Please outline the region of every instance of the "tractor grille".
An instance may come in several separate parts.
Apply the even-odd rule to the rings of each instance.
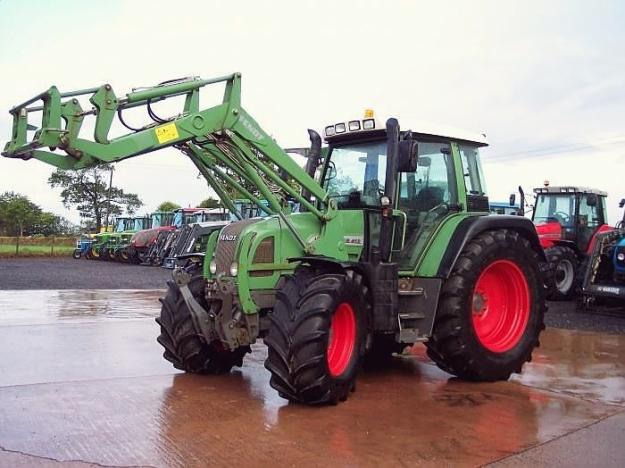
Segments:
[[[229,275],[229,268],[234,260],[236,248],[238,244],[240,232],[249,225],[258,222],[263,219],[253,218],[251,219],[243,220],[232,223],[224,227],[219,234],[215,252],[216,274],[225,274]]]
[[[262,240],[258,246],[256,251],[252,262],[253,264],[262,263],[274,263],[274,252],[275,248],[274,243],[274,237],[272,236]],[[265,271],[254,271],[250,272],[250,276],[254,277],[271,276],[274,272],[270,270]]]

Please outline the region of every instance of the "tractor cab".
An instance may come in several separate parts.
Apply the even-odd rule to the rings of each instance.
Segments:
[[[379,239],[382,222],[378,212],[391,208],[399,216],[395,218],[391,259],[398,263],[400,270],[414,270],[427,243],[440,224],[465,207],[467,211],[489,213],[489,206],[479,158],[479,148],[488,145],[484,135],[423,123],[402,123],[403,128],[412,130],[400,131],[397,167],[389,171],[387,167],[387,131],[383,123],[371,117],[332,125],[325,128],[325,138],[329,146],[321,184],[340,210],[364,210],[366,220],[365,246],[385,243]],[[358,242],[355,238],[348,242]]]
[[[115,232],[120,232],[132,230],[134,226],[134,219],[129,217],[117,217],[116,219],[115,228]]]
[[[135,231],[139,231],[151,228],[152,220],[150,216],[139,216],[141,217],[137,217],[133,218],[133,225],[131,230]]]
[[[173,225],[178,228],[195,222],[196,217],[196,213],[203,210],[203,208],[178,208],[173,211],[174,214],[173,219]]]
[[[542,247],[546,249],[558,244],[566,243],[574,247],[578,253],[585,253],[589,251],[595,234],[608,228],[606,221],[606,202],[607,193],[599,190],[583,187],[568,186],[564,187],[552,187],[548,185],[544,187],[533,189],[536,196],[533,212],[532,219],[536,227]]]
[[[164,227],[168,227],[173,224],[174,214],[173,212],[168,212],[158,211],[151,214],[151,227],[154,228]]]

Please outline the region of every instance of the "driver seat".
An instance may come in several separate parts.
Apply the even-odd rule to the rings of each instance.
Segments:
[[[440,187],[425,187],[417,194],[415,202],[415,208],[420,212],[426,212],[439,205],[443,203],[444,197],[444,190]]]

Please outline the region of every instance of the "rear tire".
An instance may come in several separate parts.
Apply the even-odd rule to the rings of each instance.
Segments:
[[[468,243],[462,251],[447,281],[443,285],[432,337],[426,344],[428,356],[443,370],[466,380],[477,381],[507,380],[513,372],[521,372],[524,363],[530,361],[533,349],[539,345],[539,334],[544,328],[544,314],[545,310],[544,289],[539,267],[539,257],[526,239],[514,231],[498,230],[481,233]]]
[[[270,316],[271,324],[265,342],[268,347],[268,356],[264,364],[271,374],[270,384],[282,397],[291,401],[313,405],[329,403],[334,404],[347,399],[349,392],[354,390],[356,375],[364,353],[367,314],[370,306],[366,298],[368,292],[361,275],[353,271],[342,273],[315,273],[307,268],[299,268],[294,275],[287,278],[277,293],[275,306]]]
[[[241,347],[233,351],[225,350],[218,340],[207,344],[204,339],[195,329],[191,315],[176,283],[169,281],[166,297],[160,299],[162,306],[160,317],[155,320],[160,325],[161,333],[157,340],[165,349],[163,357],[172,363],[175,368],[191,373],[206,374],[220,374],[228,372],[235,366],[242,366],[242,362],[246,353],[250,352],[250,346]],[[192,278],[188,286],[195,299],[206,309],[208,309],[203,293],[205,284],[205,280],[199,270]]]
[[[555,286],[550,290],[548,299],[555,301],[564,301],[569,300],[574,296],[576,291],[579,265],[579,261],[576,254],[571,248],[562,246],[555,246],[545,250],[545,254],[549,263],[549,265],[554,275],[554,280]]]

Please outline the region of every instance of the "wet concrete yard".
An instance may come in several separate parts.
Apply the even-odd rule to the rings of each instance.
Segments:
[[[0,466],[108,465],[189,466],[261,466],[320,465],[325,466],[480,465],[494,462],[509,465],[543,462],[565,461],[570,448],[558,446],[578,434],[610,425],[610,435],[625,440],[625,336],[550,329],[543,334],[542,345],[523,374],[509,382],[474,384],[458,381],[436,368],[417,345],[410,355],[397,359],[389,369],[361,373],[357,390],[347,402],[334,407],[312,408],[288,404],[268,386],[269,376],[263,367],[265,347],[257,344],[242,368],[222,377],[182,375],[161,358],[162,350],[155,340],[158,330],[153,318],[158,312],[160,291],[53,291],[0,291]],[[609,438],[584,435],[583,439],[606,455],[598,466],[625,466],[624,444],[614,447]]]

